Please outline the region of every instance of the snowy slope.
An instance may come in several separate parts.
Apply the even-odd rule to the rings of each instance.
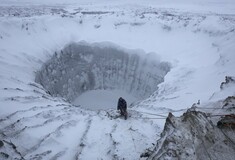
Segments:
[[[234,90],[220,93],[219,85],[223,81],[225,76],[235,76],[234,68],[235,60],[235,6],[233,1],[219,2],[221,1],[199,1],[195,4],[182,2],[176,4],[169,1],[165,2],[141,1],[135,3],[130,1],[126,2],[117,1],[113,2],[103,1],[99,3],[89,1],[71,4],[55,3],[48,3],[44,1],[29,2],[25,1],[1,1],[0,13],[0,139],[4,144],[0,149],[2,158],[9,156],[13,158],[36,159],[122,159],[138,159],[141,153],[155,142],[163,128],[166,119],[150,119],[157,118],[156,114],[167,115],[169,111],[182,111],[174,113],[179,115],[193,104],[199,100],[203,103],[218,101],[234,94]],[[98,111],[92,111],[71,105],[66,99],[51,96],[43,87],[35,82],[35,73],[40,70],[44,63],[51,59],[54,53],[70,43],[84,41],[90,43],[107,41],[129,49],[140,49],[147,53],[153,52],[163,61],[171,62],[172,68],[164,78],[164,82],[157,86],[158,88],[151,96],[133,106],[129,111],[130,118],[126,121],[117,117],[118,113],[114,110]]]

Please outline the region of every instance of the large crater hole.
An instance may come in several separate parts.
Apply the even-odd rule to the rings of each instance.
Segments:
[[[62,50],[55,53],[50,60],[47,61],[36,75],[36,82],[39,83],[54,96],[59,96],[64,98],[74,104],[91,109],[101,109],[116,108],[118,98],[122,97],[127,100],[128,104],[145,99],[157,90],[159,83],[163,82],[165,76],[170,69],[169,63],[165,62],[161,62],[155,53],[147,54],[142,51],[125,49],[110,43],[99,43],[89,44],[85,42],[80,42],[78,43],[72,43],[66,46]]]

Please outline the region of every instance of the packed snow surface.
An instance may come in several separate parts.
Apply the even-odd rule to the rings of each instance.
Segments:
[[[234,94],[234,89],[230,87],[227,91],[220,92],[220,83],[224,81],[225,76],[235,76],[235,5],[233,0],[221,1],[217,0],[167,1],[104,1],[66,1],[62,0],[56,1],[37,0],[33,1],[25,0],[20,1],[14,0],[9,1],[0,0],[0,146],[0,159],[92,159],[138,159],[145,149],[156,145],[156,140],[160,138],[160,134],[163,129],[166,117],[170,110],[177,117],[199,100],[202,107],[207,103],[213,103]],[[91,44],[98,43],[111,43],[129,50],[136,50],[144,56],[149,53],[157,57],[160,62],[167,62],[171,63],[171,68],[162,81],[148,94],[134,90],[130,91],[122,90],[135,97],[141,97],[144,99],[128,107],[129,118],[125,121],[114,109],[102,110],[88,110],[84,107],[71,105],[70,101],[87,92],[80,93],[65,86],[61,92],[54,92],[41,83],[35,82],[35,77],[42,68],[65,48],[70,44],[84,42]],[[50,71],[41,73],[49,73],[46,79],[49,83],[53,83],[51,75],[63,72],[57,67],[52,67],[59,72]],[[105,88],[91,88],[96,85],[80,85],[85,88],[90,87],[88,91]],[[74,80],[65,79],[63,84],[73,84]],[[78,93],[70,100],[70,93]],[[118,84],[112,91],[120,88]]]

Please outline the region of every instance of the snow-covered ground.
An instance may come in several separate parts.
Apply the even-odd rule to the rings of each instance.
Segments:
[[[0,140],[4,142],[4,146],[0,148],[0,152],[15,157],[27,159],[105,159],[138,159],[141,153],[147,148],[152,146],[159,137],[165,123],[165,119],[161,117],[156,117],[156,114],[167,115],[169,111],[182,111],[175,113],[179,115],[184,111],[200,100],[201,105],[211,103],[235,94],[233,88],[227,92],[220,92],[220,83],[224,81],[225,76],[235,76],[235,3],[231,0],[221,1],[217,0],[197,1],[158,1],[99,1],[57,1],[15,1],[0,0]],[[148,98],[131,106],[128,120],[117,118],[118,114],[115,110],[110,109],[105,111],[93,111],[71,105],[65,98],[51,96],[40,84],[35,83],[35,75],[47,61],[51,59],[54,53],[61,50],[70,43],[84,41],[90,43],[99,42],[109,42],[128,49],[136,49],[143,53],[149,53],[156,54],[159,60],[170,62],[172,67],[165,77],[164,82],[158,85],[158,89]],[[104,98],[109,96],[102,97],[105,93],[99,98]]]

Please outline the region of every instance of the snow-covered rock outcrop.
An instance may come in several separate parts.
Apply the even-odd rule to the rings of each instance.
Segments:
[[[59,53],[56,52],[52,58],[44,65],[36,77],[36,81],[44,86],[52,95],[61,96],[69,100],[72,100],[84,92],[89,90],[102,89],[119,89],[127,92],[140,99],[150,96],[153,92],[157,90],[157,85],[163,81],[165,76],[170,69],[169,63],[159,61],[155,54],[148,54],[140,53],[140,51],[122,49],[110,44],[92,44],[84,43],[72,43],[67,46]]]
[[[216,125],[218,121],[220,116],[208,114],[197,110],[194,105],[194,108],[190,109],[180,117],[176,117],[171,113],[168,114],[163,132],[161,133],[161,137],[158,141],[156,146],[153,151],[149,151],[141,156],[149,156],[148,160],[174,159],[201,160],[209,159],[218,160],[233,160],[235,153],[235,138],[233,126],[224,126],[220,128]],[[231,96],[226,99],[222,102],[215,104],[217,107],[215,110],[219,111],[218,107],[221,108],[219,113],[223,115],[224,114],[230,114],[234,113],[234,103],[235,97]]]
[[[232,85],[234,85],[235,81],[235,77],[227,76],[225,78],[225,82],[222,82],[220,86],[220,89],[223,89],[227,87],[227,88],[231,86]]]

